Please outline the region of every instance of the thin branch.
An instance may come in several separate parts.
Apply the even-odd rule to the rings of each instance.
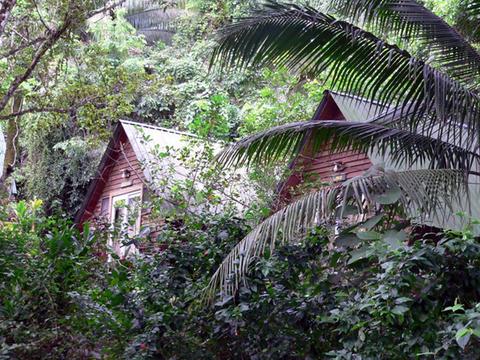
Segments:
[[[36,52],[31,62],[24,72],[16,77],[15,78],[10,85],[7,91],[0,101],[0,112],[4,109],[10,99],[22,83],[29,78],[36,67],[40,61],[47,51],[51,49],[53,46],[68,29],[70,27],[72,20],[71,18],[66,18],[63,24],[48,36],[44,43],[40,47]]]
[[[40,21],[47,30],[48,31],[50,32],[51,31],[50,27],[46,24],[41,14],[37,3],[36,0],[32,0],[35,7],[36,12],[40,20]]]
[[[4,53],[0,54],[0,59],[9,57],[15,55],[16,53],[21,51],[29,47],[46,40],[45,36],[41,36],[37,38],[21,45]]]

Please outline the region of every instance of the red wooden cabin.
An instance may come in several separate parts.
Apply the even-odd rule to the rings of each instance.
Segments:
[[[153,240],[162,224],[162,219],[150,220],[149,197],[154,194],[163,199],[162,210],[174,209],[174,204],[169,202],[171,193],[169,186],[178,181],[183,181],[192,177],[192,169],[186,167],[180,158],[188,158],[186,162],[199,159],[190,159],[183,150],[192,151],[191,155],[202,154],[206,143],[194,135],[164,128],[122,120],[116,127],[99,165],[96,176],[92,179],[83,203],[77,214],[75,221],[78,226],[88,222],[94,225],[102,224],[114,228],[118,227],[130,235],[149,233]],[[222,211],[222,200],[249,196],[249,189],[240,189],[232,179],[227,186],[213,189],[214,197],[221,200],[213,206],[216,211]],[[109,244],[118,255],[123,256],[130,250],[119,241],[111,240]],[[193,212],[200,211],[203,205],[192,199],[188,211]],[[215,143],[209,143],[210,149],[216,152],[222,147]],[[200,189],[204,186],[201,179],[197,179],[196,184]],[[236,172],[232,175],[235,180],[243,174]],[[155,242],[152,247],[159,246]],[[246,181],[237,182],[246,184]],[[137,220],[132,222],[132,217]]]
[[[116,127],[99,165],[96,176],[92,179],[83,203],[75,218],[75,222],[81,227],[84,222],[109,224],[124,223],[132,217],[132,211],[137,211],[133,215],[137,219],[134,226],[130,226],[129,231],[134,234],[138,233],[141,227],[152,225],[149,221],[149,211],[143,207],[139,210],[139,204],[143,203],[152,189],[151,185],[154,181],[156,168],[152,164],[158,165],[159,160],[155,155],[155,151],[175,148],[179,149],[183,146],[185,138],[193,137],[193,135],[159,127],[121,120]],[[119,255],[124,255],[128,249],[121,246],[120,242],[112,242],[111,245]],[[167,165],[174,160],[166,159]],[[155,226],[149,230],[155,232]]]
[[[346,151],[333,153],[328,150],[323,150],[313,153],[309,144],[310,140],[307,135],[303,142],[303,146],[298,154],[290,164],[291,173],[287,179],[279,185],[280,200],[277,208],[290,201],[292,197],[301,192],[300,187],[313,182],[332,183],[341,182],[361,174],[372,166],[372,159],[366,154],[353,151]],[[329,91],[325,91],[324,96],[314,115],[311,120],[330,120],[347,121],[366,122],[388,110],[378,104],[364,99],[349,95]]]

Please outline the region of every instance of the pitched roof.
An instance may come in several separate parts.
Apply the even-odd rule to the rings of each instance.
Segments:
[[[324,93],[330,95],[347,121],[364,122],[370,121],[374,118],[382,115],[389,111],[389,107],[383,105],[377,102],[356,96],[339,92],[327,91]]]
[[[169,149],[178,150],[185,146],[188,140],[199,139],[196,135],[190,133],[177,131],[161,127],[124,120],[120,120],[120,124],[125,132],[138,160],[142,164],[143,171],[145,178],[148,182],[154,181],[155,173],[154,165],[160,165],[161,159],[157,156],[159,152]],[[177,169],[179,173],[183,173],[182,169]]]

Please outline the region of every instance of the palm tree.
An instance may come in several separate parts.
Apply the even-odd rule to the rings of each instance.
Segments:
[[[152,43],[159,41],[166,43],[170,43],[173,35],[176,33],[178,25],[178,19],[187,13],[185,0],[126,0],[122,5],[127,11],[126,18],[136,29],[138,33],[144,35],[147,42]]]
[[[251,16],[229,25],[221,31],[218,44],[211,62],[224,67],[283,66],[294,72],[306,74],[312,78],[327,71],[335,88],[379,102],[392,110],[368,122],[306,121],[276,127],[244,139],[225,150],[218,159],[225,165],[263,164],[293,157],[307,135],[312,139],[314,149],[327,146],[333,151],[348,148],[387,154],[400,166],[421,165],[423,169],[395,172],[376,169],[340,185],[323,188],[303,196],[262,222],[234,248],[215,273],[205,294],[211,300],[220,289],[224,296],[233,296],[254,258],[262,255],[268,245],[272,251],[277,243],[299,240],[306,229],[321,223],[327,224],[345,216],[352,205],[360,219],[375,213],[379,207],[395,202],[399,203],[407,216],[418,216],[417,221],[446,216],[455,203],[466,206],[464,196],[469,180],[479,175],[480,87],[480,55],[471,42],[480,39],[480,0],[466,1],[460,4],[463,16],[456,29],[415,0],[332,0],[327,14],[311,6],[268,2]],[[416,57],[404,49],[421,47]],[[387,43],[388,38],[400,39],[398,44]]]
[[[145,37],[147,43],[152,44],[161,41],[168,44],[171,42],[173,35],[177,32],[180,18],[188,13],[185,0],[99,0],[94,3],[99,10],[105,7],[105,12],[96,16],[99,17],[104,16],[107,11],[109,12],[116,8],[122,8],[126,10],[125,17],[137,31],[137,32]]]

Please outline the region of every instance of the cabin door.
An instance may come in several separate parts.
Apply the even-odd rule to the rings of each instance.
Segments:
[[[138,250],[134,244],[131,244],[131,239],[138,234],[140,226],[140,209],[141,193],[139,191],[112,197],[111,222],[113,233],[109,245],[116,254],[121,257],[125,257],[133,253],[137,253]]]

